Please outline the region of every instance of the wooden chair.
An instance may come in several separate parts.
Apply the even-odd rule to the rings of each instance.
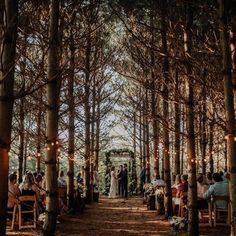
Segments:
[[[172,193],[172,197],[176,197],[177,191],[178,190],[174,187],[171,188]]]
[[[200,215],[201,213],[202,218],[206,218],[208,219],[208,223],[211,228],[213,226],[212,217],[212,203],[210,200],[208,203],[208,207],[207,209],[203,209],[199,210]],[[201,223],[206,223],[206,221],[198,221]]]
[[[18,203],[17,199],[15,199],[15,203],[13,209],[12,210],[8,210],[7,213],[8,215],[12,215],[11,226],[11,230],[15,229],[14,228],[15,223],[16,219],[16,215],[17,211]]]
[[[67,188],[65,187],[58,187],[58,193],[59,197],[63,202],[65,205],[67,201]]]
[[[19,199],[18,210],[19,208],[19,229],[28,228],[36,228],[37,220],[36,200],[36,196],[34,195],[32,196],[20,196]],[[28,214],[31,213],[33,214],[33,223],[31,224],[23,225],[22,222],[22,217],[24,214]],[[23,205],[28,206],[26,205],[31,205],[28,207],[33,209],[31,209],[23,210],[22,207]]]
[[[214,196],[213,199],[212,210],[213,226],[216,227],[216,224],[226,225],[230,225],[231,221],[231,206],[229,196]],[[216,202],[219,201],[225,201],[227,206],[224,210],[224,208],[218,208]],[[225,220],[225,216],[227,215],[226,221],[222,223],[217,223],[217,221],[221,220]],[[223,213],[223,219],[221,216]]]
[[[188,193],[186,192],[182,192],[180,198],[180,203],[178,211],[178,215],[179,217],[183,217],[184,215],[184,208],[186,211],[187,207],[187,201]]]

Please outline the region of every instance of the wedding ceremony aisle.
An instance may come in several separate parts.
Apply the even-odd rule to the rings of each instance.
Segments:
[[[163,218],[165,216],[158,216],[156,211],[147,210],[146,205],[142,203],[142,198],[138,197],[132,197],[127,200],[119,199],[110,199],[106,197],[102,197],[98,203],[94,203],[90,205],[86,205],[86,209],[84,213],[78,216],[66,216],[61,218],[61,224],[58,225],[57,230],[57,236],[145,236],[153,236],[170,235],[170,229],[169,222]],[[213,236],[219,235],[224,236],[229,235],[228,230],[224,227],[211,228],[206,225],[200,225],[200,236]],[[187,235],[186,234],[179,234],[181,235]]]
[[[102,197],[99,201],[99,203],[94,203],[90,205],[86,205],[86,208],[84,213],[78,216],[66,216],[60,219],[62,223],[58,225],[57,230],[57,236],[95,236],[119,236],[144,235],[148,236],[161,235],[169,235],[170,230],[169,225],[167,221],[162,221],[163,216],[157,216],[156,211],[148,211],[146,205],[142,204],[142,198],[138,197],[133,197],[126,200],[122,198],[116,199],[110,199],[106,197]]]

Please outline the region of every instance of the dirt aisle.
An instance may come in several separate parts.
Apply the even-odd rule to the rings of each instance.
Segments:
[[[58,225],[57,232],[57,236],[116,236],[147,235],[145,236],[169,235],[170,230],[168,222],[160,220],[155,211],[147,211],[146,206],[142,204],[142,198],[131,198],[127,200],[119,199],[115,199],[101,198],[99,203],[94,203],[90,205],[86,206],[85,212],[81,215],[72,217],[73,216],[67,217],[67,216],[62,219],[62,223]]]

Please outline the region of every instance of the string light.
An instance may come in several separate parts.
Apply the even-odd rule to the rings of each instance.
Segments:
[[[8,154],[9,158],[11,155],[11,153],[9,151]]]
[[[37,156],[40,157],[42,155],[39,153],[37,153]]]
[[[54,146],[54,142],[52,142],[51,145]]]
[[[47,147],[48,152],[50,149],[50,147]]]

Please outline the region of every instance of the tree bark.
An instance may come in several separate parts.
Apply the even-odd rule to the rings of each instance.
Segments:
[[[69,209],[73,209],[74,195],[74,171],[75,151],[75,112],[74,91],[74,83],[75,63],[75,51],[73,33],[71,28],[70,43],[70,74],[68,80],[68,93],[69,99],[68,97],[69,107],[69,127],[68,134],[69,132],[68,149],[68,171],[67,175],[68,177],[67,200],[67,205]],[[72,18],[74,19],[75,15],[74,11],[73,14]],[[73,23],[71,27],[75,26],[73,25]]]
[[[206,148],[207,144],[206,131],[206,122],[207,118],[206,116],[207,112],[206,105],[206,79],[205,72],[203,76],[204,79],[203,83],[202,98],[203,102],[202,107],[202,114],[201,112],[202,121],[200,121],[200,127],[201,131],[200,133],[201,137],[200,138],[201,142],[200,145],[201,149],[201,153],[202,157],[201,156],[202,171],[203,175],[206,175]]]
[[[161,4],[161,34],[162,48],[162,52],[164,55],[162,59],[162,64],[164,81],[163,86],[163,116],[165,119],[165,123],[163,127],[163,131],[164,153],[164,157],[163,155],[164,161],[164,179],[166,184],[165,188],[166,200],[165,215],[169,217],[173,215],[172,197],[171,184],[170,163],[170,150],[168,122],[169,122],[169,106],[168,102],[169,96],[169,91],[168,87],[169,83],[169,61],[167,56],[168,52],[167,43],[167,30],[166,17],[167,1],[163,0]]]
[[[229,44],[228,23],[229,13],[230,9],[228,1],[219,0],[219,14],[220,36],[220,41],[222,54],[223,78],[224,91],[225,103],[226,114],[227,140],[227,156],[228,164],[230,175],[230,198],[232,207],[231,218],[231,236],[236,235],[236,144],[234,140],[235,134],[235,122],[234,103],[234,99],[232,77],[232,73],[231,71],[232,67],[230,46]],[[234,12],[235,14],[235,8],[233,8]]]
[[[174,105],[175,113],[175,133],[174,150],[175,148],[174,155],[174,175],[180,174],[180,107],[178,103],[178,99],[179,81],[179,77],[177,69],[176,68],[175,81],[175,99],[176,101]]]
[[[187,141],[188,165],[188,207],[188,235],[195,236],[199,235],[198,215],[197,202],[197,193],[196,170],[196,166],[195,143],[194,119],[195,114],[194,113],[194,79],[192,69],[191,59],[190,57],[192,49],[192,37],[193,15],[193,6],[192,8],[193,1],[190,0],[186,2],[187,13],[186,16],[186,25],[184,39],[185,39],[184,43],[186,63],[187,83],[187,114],[187,130],[188,134]]]
[[[42,111],[43,111],[41,102],[40,101],[38,105],[37,122],[37,156],[36,165],[37,173],[40,173],[41,169],[41,133],[42,117]],[[40,89],[40,97],[42,97],[42,89]]]
[[[90,75],[90,65],[91,49],[91,45],[90,30],[89,30],[87,38],[86,55],[86,63],[85,67],[86,67],[85,76],[84,93],[85,91],[84,100],[85,120],[85,157],[84,155],[85,161],[85,173],[86,193],[86,200],[88,204],[91,200],[90,175],[90,160],[91,148],[91,144],[90,140],[91,136],[90,131],[91,133],[90,124],[91,120],[90,101],[90,95],[91,91],[90,86],[91,82]]]
[[[47,75],[48,73],[47,96],[47,119],[46,124],[47,150],[45,163],[46,167],[46,189],[47,193],[46,200],[46,214],[45,221],[43,227],[42,232],[44,236],[51,236],[55,235],[58,210],[58,198],[57,175],[57,163],[58,141],[58,117],[59,105],[60,83],[59,56],[60,49],[59,32],[59,0],[51,0],[50,11],[49,36],[48,63],[48,68]]]
[[[212,120],[209,127],[209,169],[211,173],[214,173],[214,167],[213,152],[213,143],[214,127],[214,121]]]
[[[9,154],[11,141],[12,119],[13,114],[14,92],[13,93],[14,83],[15,60],[16,50],[17,27],[18,19],[18,0],[5,0],[5,6],[3,1],[0,2],[0,10],[3,10],[5,7],[5,21],[1,18],[0,20],[0,24],[4,23],[5,33],[3,36],[3,40],[1,49],[2,61],[1,72],[0,77],[1,81],[0,88],[0,98],[1,96],[0,105],[0,235],[5,236],[6,234],[7,205],[8,195],[8,180],[9,158]],[[1,11],[0,18],[3,15]]]

